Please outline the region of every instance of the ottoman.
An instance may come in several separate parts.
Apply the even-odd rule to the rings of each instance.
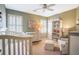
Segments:
[[[50,50],[48,51],[54,50],[54,45],[53,40],[46,40],[45,43],[45,47],[44,45],[45,50]]]

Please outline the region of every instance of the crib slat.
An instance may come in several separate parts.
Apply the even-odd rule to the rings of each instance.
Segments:
[[[15,56],[15,39],[13,39],[13,53]]]
[[[8,54],[11,55],[11,46],[10,48],[11,43],[11,39],[8,39]]]
[[[5,55],[5,39],[2,39],[2,45],[3,53],[1,54]]]
[[[27,40],[25,40],[25,53],[27,56]]]
[[[20,41],[19,40],[17,41],[18,45],[18,55],[20,55]]]
[[[32,52],[32,40],[29,40],[29,53],[31,56]]]
[[[22,39],[22,54],[23,56],[24,54],[24,49],[23,51],[24,47],[23,49],[24,44],[23,43],[24,43]]]

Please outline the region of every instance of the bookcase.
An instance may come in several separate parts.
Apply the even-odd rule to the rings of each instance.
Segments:
[[[60,21],[53,21],[52,25],[53,23],[53,33],[55,33],[59,34],[60,30],[59,32],[60,28]]]
[[[61,21],[59,20],[55,20],[57,21],[53,21],[52,26],[53,26],[52,29],[52,38],[54,38],[59,39],[57,38],[61,37],[62,33],[61,32]]]

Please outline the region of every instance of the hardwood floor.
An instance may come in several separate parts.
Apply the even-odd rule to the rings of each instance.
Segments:
[[[45,44],[45,40],[47,39],[42,39],[42,41],[33,43],[32,49],[33,47],[32,54],[33,55],[60,55],[60,51],[49,51],[44,49]]]

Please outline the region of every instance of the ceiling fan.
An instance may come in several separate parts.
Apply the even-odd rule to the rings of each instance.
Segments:
[[[49,7],[51,7],[55,5],[56,4],[42,4],[42,7],[35,10],[32,10],[35,12],[39,10],[43,10],[44,13],[45,11],[46,10],[52,11],[54,10]]]

